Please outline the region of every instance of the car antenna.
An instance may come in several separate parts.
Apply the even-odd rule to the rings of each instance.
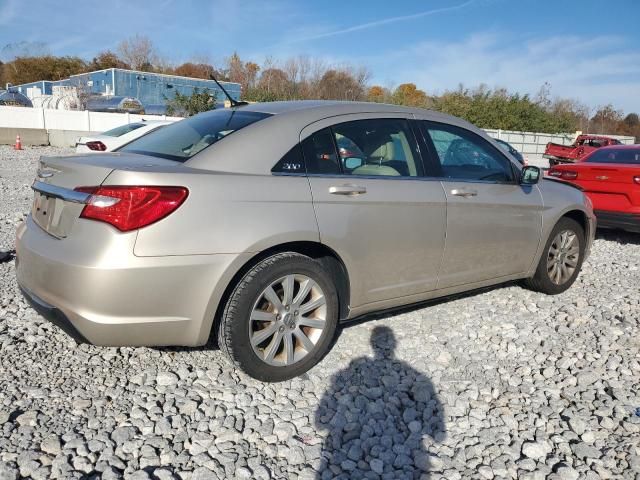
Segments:
[[[217,85],[223,92],[229,101],[231,105],[231,107],[238,107],[242,106],[249,105],[249,103],[245,101],[239,101],[232,98],[231,96],[215,77],[213,74],[209,74],[210,79],[214,81]]]

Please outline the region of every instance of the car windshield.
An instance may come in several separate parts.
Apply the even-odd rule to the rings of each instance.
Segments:
[[[629,164],[640,165],[640,148],[637,149],[605,149],[597,150],[586,159],[585,162],[592,163],[610,163]]]
[[[159,157],[180,162],[184,162],[206,148],[232,133],[271,115],[266,113],[228,109],[219,109],[197,115],[167,126],[135,140],[119,150],[121,152],[129,152]]]
[[[129,124],[123,125],[107,131],[102,133],[102,135],[113,137],[119,137],[146,125],[143,123],[131,123]]]

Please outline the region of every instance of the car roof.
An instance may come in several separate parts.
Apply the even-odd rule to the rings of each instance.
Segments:
[[[256,103],[231,108],[229,111],[263,113],[270,116],[243,128],[199,153],[186,162],[190,167],[238,173],[263,174],[270,172],[276,161],[281,158],[294,146],[314,131],[306,128],[319,121],[317,129],[326,127],[326,120],[331,120],[339,124],[341,116],[378,114],[386,118],[393,118],[395,113],[402,117],[433,121],[461,127],[474,132],[491,142],[494,141],[486,133],[463,119],[439,112],[418,108],[378,103],[324,100],[306,100],[302,101],[287,101]],[[259,162],[255,159],[269,158],[269,162]],[[243,154],[242,159],[237,155],[240,150]]]
[[[640,149],[640,144],[621,144],[617,145],[610,145],[602,147],[595,151],[602,150],[607,150],[628,149]]]
[[[324,100],[297,100],[293,101],[285,101],[254,103],[244,106],[235,108],[250,111],[268,113],[274,115],[279,115],[288,113],[305,111],[320,118],[324,118],[336,115],[341,115],[353,113],[397,113],[420,114],[428,113],[445,118],[448,120],[456,118],[447,114],[415,107],[410,107],[399,105],[369,102]]]

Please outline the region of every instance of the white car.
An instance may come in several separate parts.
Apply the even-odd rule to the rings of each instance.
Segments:
[[[97,152],[107,152],[112,151],[150,132],[169,124],[174,123],[173,121],[167,121],[157,120],[149,121],[143,120],[143,121],[126,124],[115,128],[94,136],[80,137],[76,144],[76,153]]]

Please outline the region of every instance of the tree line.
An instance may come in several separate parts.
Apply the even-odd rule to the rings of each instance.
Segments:
[[[280,61],[268,57],[262,64],[243,60],[236,52],[216,66],[206,59],[193,60],[175,66],[165,60],[147,37],[137,35],[121,42],[115,51],[103,51],[89,61],[78,57],[33,53],[19,54],[5,63],[0,62],[0,86],[9,83],[16,85],[41,80],[60,80],[76,74],[110,68],[121,68],[208,79],[214,76],[219,80],[241,83],[243,101],[264,101],[315,99],[369,101],[432,109],[463,118],[482,128],[556,133],[579,130],[590,133],[607,133],[640,137],[640,119],[637,113],[625,114],[610,104],[593,109],[577,100],[553,97],[548,82],[543,85],[535,96],[511,92],[504,88],[489,88],[485,84],[469,89],[461,85],[437,95],[425,92],[412,83],[405,83],[392,87],[370,84],[370,73],[366,68],[349,65],[330,65],[320,60],[299,56]],[[212,103],[203,98],[203,92],[196,92],[197,99],[181,98],[179,104],[189,105],[189,113],[209,108]]]

